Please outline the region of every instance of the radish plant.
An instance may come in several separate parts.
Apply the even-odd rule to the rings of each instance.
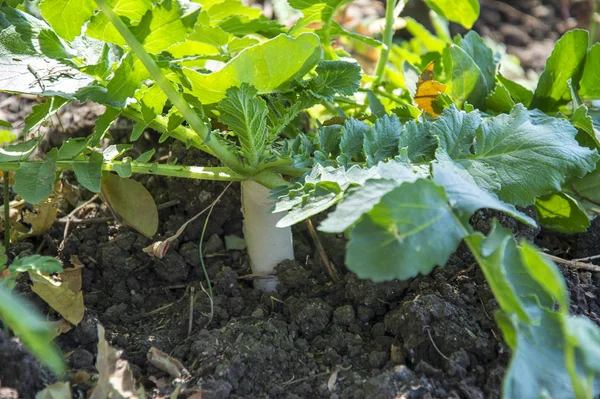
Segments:
[[[600,330],[587,319],[569,317],[567,287],[556,266],[530,244],[516,241],[511,232],[496,223],[487,235],[474,231],[469,219],[479,209],[495,209],[525,224],[569,232],[581,231],[589,226],[589,215],[598,211],[598,112],[587,107],[600,97],[597,68],[600,44],[589,46],[587,31],[570,31],[558,42],[534,92],[499,74],[499,58],[475,32],[451,39],[446,19],[470,28],[480,12],[477,0],[425,1],[431,7],[435,36],[411,18],[403,22],[415,39],[401,44],[392,44],[393,28],[406,1],[387,0],[383,41],[345,30],[334,19],[337,10],[350,1],[288,1],[302,15],[292,27],[284,27],[235,0],[186,2],[178,0],[43,0],[40,5],[41,20],[8,4],[0,9],[0,91],[38,95],[47,99],[26,119],[25,133],[33,129],[71,101],[91,100],[106,106],[91,137],[69,140],[41,161],[27,160],[39,142],[32,139],[0,150],[0,171],[14,171],[14,191],[32,204],[43,200],[52,190],[57,171],[72,169],[82,186],[98,194],[138,230],[150,237],[156,232],[156,223],[137,224],[128,219],[132,202],[140,201],[129,179],[134,173],[241,182],[246,241],[254,272],[269,276],[279,261],[293,257],[290,226],[337,205],[320,226],[320,231],[348,234],[347,267],[359,276],[379,281],[410,278],[442,266],[464,240],[485,275],[500,305],[495,317],[513,353],[504,386],[504,397],[533,398],[546,391],[553,397],[591,397],[598,389]],[[146,131],[160,133],[159,142],[172,138],[219,158],[223,166],[211,167],[155,163],[151,151],[135,159],[125,156],[131,145],[116,145],[100,150],[112,122],[121,115],[135,121],[130,140],[135,141]],[[369,46],[381,52],[373,76],[365,73],[348,51]],[[539,216],[537,221],[517,207],[535,206]],[[266,279],[260,288],[274,290],[277,283]]]

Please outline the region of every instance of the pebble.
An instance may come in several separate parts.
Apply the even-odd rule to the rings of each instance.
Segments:
[[[333,316],[333,322],[338,325],[346,326],[352,323],[355,319],[356,314],[354,309],[352,305],[344,305],[346,306],[339,307],[334,311]]]

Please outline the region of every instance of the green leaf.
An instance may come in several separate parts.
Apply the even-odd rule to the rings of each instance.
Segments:
[[[168,1],[155,6],[152,11],[151,16],[151,21],[149,25],[149,33],[145,38],[144,43],[144,47],[149,53],[157,54],[165,50],[175,43],[183,42],[187,34],[187,30],[182,21],[181,17],[183,13],[178,1]]]
[[[89,140],[86,136],[85,138],[71,138],[64,142],[63,143],[58,151],[57,160],[73,160],[87,148]]]
[[[0,317],[3,321],[22,341],[38,359],[55,373],[59,375],[63,375],[65,371],[65,367],[62,355],[52,343],[55,334],[51,327],[35,309],[21,298],[14,296],[4,287],[0,285]]]
[[[576,137],[579,143],[584,146],[594,149],[600,149],[600,141],[596,130],[593,123],[592,117],[588,113],[588,107],[582,104],[574,110],[570,120],[572,125],[577,128],[580,132]]]
[[[323,126],[318,129],[318,139],[321,151],[325,153],[328,157],[330,155],[335,156],[339,155],[341,138],[342,134],[343,126],[337,125],[332,125],[330,126]]]
[[[132,166],[132,158],[130,157],[124,157],[122,161],[119,163],[114,163],[113,166],[114,169],[117,173],[119,177],[126,179],[131,177],[133,173]]]
[[[419,176],[406,166],[397,162],[391,162],[388,164],[388,168],[382,164],[378,164],[378,173],[367,180],[362,187],[357,187],[351,190],[341,203],[328,216],[319,226],[319,230],[334,233],[338,233],[343,232],[361,219],[365,213],[369,212],[374,206],[380,202],[382,197],[400,185],[405,182],[414,182]]]
[[[47,56],[54,59],[70,59],[76,56],[65,46],[57,35],[53,31],[48,29],[45,29],[39,32],[38,39],[40,47],[40,51]]]
[[[14,191],[26,201],[32,204],[37,204],[49,196],[53,190],[55,177],[57,150],[53,149],[49,152],[46,161],[38,163],[22,163],[15,173],[14,178]]]
[[[139,163],[147,163],[151,160],[153,156],[156,151],[157,150],[153,148],[150,150],[145,152],[138,157],[135,161]]]
[[[302,11],[304,17],[297,21],[296,25],[290,30],[291,34],[309,24],[313,22],[321,21],[326,22],[331,21],[336,10],[340,7],[351,2],[353,0],[290,0],[289,3],[292,8]]]
[[[352,96],[359,88],[361,77],[361,68],[358,63],[343,61],[335,61],[323,60],[317,66],[316,71],[318,76],[309,82],[309,88],[316,97],[329,101],[333,101],[335,93],[345,96]]]
[[[379,203],[372,208],[350,232],[350,240],[347,247],[347,266],[361,278],[367,278],[377,281],[396,279],[407,279],[420,273],[427,274],[437,265],[443,265],[459,245],[466,233],[463,226],[457,223],[443,189],[432,182],[421,179],[413,183],[405,183],[384,195]]]
[[[219,27],[215,27],[201,24],[197,24],[195,27],[193,32],[189,34],[187,38],[190,40],[196,41],[212,45],[213,46],[219,48],[227,45],[232,36]]]
[[[139,100],[144,121],[147,124],[151,123],[160,113],[161,115],[167,99],[167,96],[161,88],[156,83],[154,85],[144,91],[143,92]]]
[[[102,153],[103,158],[107,161],[111,161],[122,155],[134,147],[130,144],[114,144],[107,147]]]
[[[399,151],[406,149],[406,153],[409,159],[414,163],[428,162],[434,159],[434,156],[438,143],[435,137],[431,132],[432,124],[424,120],[419,122],[412,120],[405,124],[399,139]]]
[[[439,147],[444,149],[447,154],[453,159],[465,157],[470,155],[476,131],[481,124],[481,118],[478,112],[467,113],[459,111],[453,104],[450,108],[446,108],[433,124],[429,130],[439,138]]]
[[[107,107],[104,113],[98,116],[95,123],[94,132],[92,136],[91,145],[94,146],[98,145],[100,141],[106,134],[110,127],[120,114],[121,110],[116,108],[111,107]]]
[[[261,98],[257,96],[257,90],[253,87],[245,83],[240,87],[234,87],[227,90],[225,99],[220,102],[220,107],[222,114],[220,118],[221,122],[225,123],[237,136],[241,145],[242,153],[249,165],[256,166],[260,161],[266,148],[267,130],[266,126],[268,109],[265,101]]]
[[[24,133],[28,132],[40,125],[41,123],[57,113],[60,108],[69,102],[69,101],[61,97],[50,97],[40,104],[34,105],[30,114],[25,117]]]
[[[585,232],[590,225],[590,220],[586,213],[572,197],[564,193],[560,192],[543,196],[537,199],[535,205],[538,218],[542,226],[546,229],[563,233],[570,233]]]
[[[81,34],[81,30],[83,26],[92,16],[97,7],[93,0],[44,0],[39,4],[40,12],[44,18],[52,27],[55,33],[68,41],[72,41]]]
[[[485,103],[490,89],[487,84],[485,76],[476,62],[464,49],[457,45],[451,45],[446,51],[445,61],[444,65],[450,76],[449,91],[456,100],[461,106],[466,102],[480,109],[485,109],[486,105]]]
[[[488,94],[487,101],[488,109],[497,112],[505,113],[509,113],[515,105],[515,101],[512,99],[510,91],[502,83],[498,81],[493,91]]]
[[[63,271],[62,263],[58,259],[49,256],[31,255],[23,258],[15,257],[9,268],[10,272],[22,272],[37,271],[48,274],[64,272]]]
[[[266,37],[272,37],[285,32],[284,27],[275,21],[268,18],[261,14],[258,18],[251,18],[238,15],[234,15],[229,17],[218,25],[222,30],[233,35],[242,36],[254,34],[258,33]]]
[[[459,23],[467,29],[471,28],[479,16],[480,7],[478,0],[425,0],[428,6],[437,13],[450,21]]]
[[[398,118],[394,115],[389,116],[385,115],[384,117],[378,118],[374,125],[364,134],[364,151],[367,158],[367,165],[372,166],[395,155],[398,151],[399,139],[403,129],[402,125]]]
[[[481,37],[474,31],[470,31],[458,43],[461,48],[465,51],[478,67],[486,81],[488,91],[494,90],[497,70],[497,62],[492,51],[485,43]]]
[[[0,127],[3,127],[12,128],[12,124],[11,123],[4,120],[0,120]]]
[[[101,153],[97,152],[92,152],[87,162],[80,161],[73,163],[73,169],[78,182],[84,187],[94,193],[99,193],[101,188],[102,166],[104,159]]]
[[[536,221],[520,211],[516,210],[514,206],[501,202],[496,196],[482,189],[475,184],[473,180],[468,178],[449,163],[435,163],[432,165],[433,175],[433,181],[444,188],[452,206],[457,215],[466,226],[469,222],[469,218],[478,210],[483,209],[492,209],[500,211],[522,222],[531,226],[536,226]]]
[[[442,52],[446,48],[447,44],[442,40],[438,38],[428,30],[421,24],[412,18],[408,17],[405,17],[406,27],[407,31],[420,41],[423,46],[430,52]]]
[[[499,81],[502,85],[506,87],[515,103],[520,103],[524,105],[529,108],[529,104],[530,105],[533,98],[533,92],[525,87],[517,83],[498,74],[497,77]]]
[[[188,91],[204,104],[210,104],[220,101],[225,97],[227,89],[240,86],[245,82],[257,88],[259,94],[269,93],[304,75],[313,68],[320,59],[322,51],[318,37],[314,34],[304,33],[295,38],[285,35],[281,35],[262,44],[250,47],[242,51],[220,70],[209,74],[203,74],[190,69],[182,69],[192,84],[192,89]]]
[[[299,183],[287,188],[282,192],[275,194],[278,201],[272,212],[275,213],[289,211],[277,224],[277,228],[290,226],[330,208],[343,198],[345,190],[352,185],[362,185],[367,179],[375,174],[376,170],[365,170],[359,167],[352,167],[347,170],[343,168],[324,167],[318,164],[305,179],[304,184]]]
[[[370,127],[365,123],[352,117],[344,122],[344,128],[340,144],[341,153],[350,160],[362,153],[365,134],[369,131]]]
[[[597,66],[600,65],[600,43],[597,43],[592,46],[587,55],[583,71],[582,77],[579,83],[580,89],[579,94],[582,98],[589,99],[600,99],[600,71]]]
[[[531,103],[530,108],[537,108],[543,111],[548,112],[556,110],[559,105],[567,102],[565,95],[569,92],[568,80],[577,81],[576,77],[580,74],[583,67],[587,52],[588,46],[588,32],[583,30],[571,30],[564,35],[556,44],[551,55],[547,60],[545,69],[540,78]]]
[[[103,198],[111,209],[124,220],[125,223],[147,237],[151,238],[156,233],[158,226],[158,212],[154,201],[151,195],[141,183],[131,179],[124,179],[113,174],[109,174],[102,179],[102,188]]]
[[[10,145],[0,148],[0,163],[7,162],[22,161],[27,159],[35,150],[39,142],[36,138],[35,139],[24,142]]]
[[[580,146],[574,138],[577,132],[567,121],[544,116],[533,120],[527,110],[519,103],[509,115],[504,114],[484,120],[478,130],[474,145],[474,154],[468,154],[464,149],[460,152],[452,152],[451,158],[470,173],[480,187],[492,187],[499,184],[498,196],[504,201],[516,205],[532,205],[536,197],[560,190],[561,185],[568,177],[581,176],[595,169],[595,165],[599,157],[596,151]],[[466,141],[476,133],[471,129],[465,129],[455,136]],[[450,108],[449,113],[461,112]],[[448,150],[445,146],[442,141],[440,148]]]

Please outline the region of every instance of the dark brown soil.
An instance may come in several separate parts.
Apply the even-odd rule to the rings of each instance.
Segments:
[[[148,363],[147,352],[153,346],[180,360],[190,373],[180,397],[184,398],[201,391],[203,399],[220,398],[498,398],[509,352],[493,319],[496,303],[483,276],[470,257],[462,248],[443,268],[411,280],[376,284],[357,277],[343,268],[345,240],[341,236],[319,235],[328,255],[342,272],[341,282],[330,282],[303,224],[294,227],[296,262],[283,262],[278,271],[281,282],[277,293],[267,294],[253,289],[246,251],[225,250],[225,236],[243,237],[238,185],[233,185],[211,215],[203,244],[206,266],[214,292],[211,321],[211,302],[203,290],[208,287],[197,250],[204,219],[191,224],[162,260],[152,258],[141,250],[152,242],[128,228],[111,224],[83,224],[75,226],[59,252],[65,226],[58,224],[44,237],[14,245],[11,255],[29,255],[45,240],[43,253],[68,261],[75,254],[83,264],[83,288],[87,314],[77,327],[57,339],[72,370],[94,371],[98,321],[105,326],[110,343],[123,350],[139,380],[154,397],[163,397],[176,389],[174,384],[158,385],[154,382],[168,375]],[[482,0],[482,21],[475,28],[507,43],[510,51],[545,49],[524,64],[537,70],[547,55],[545,40],[552,41],[561,33],[560,23],[566,23],[556,2],[546,5],[534,1],[502,2]],[[179,199],[179,205],[160,211],[159,240],[172,235],[185,221],[210,204],[226,184],[152,177],[141,177],[158,204]],[[52,378],[17,342],[0,332],[0,399],[19,392],[21,398],[30,398]],[[588,233],[567,237],[527,230],[507,218],[503,222],[523,237],[530,239],[562,256],[575,258],[599,254],[600,221],[596,220]],[[571,311],[600,323],[600,274],[564,269],[571,295]],[[60,117],[67,121],[67,136],[59,126],[48,129],[47,146],[54,146],[71,133],[86,134],[98,110],[89,105],[69,107]],[[210,164],[216,162],[175,143],[158,151],[188,164]],[[15,97],[4,97],[4,115],[16,114],[10,121],[20,121],[32,102]],[[481,213],[472,220],[479,229],[487,228],[490,213]],[[24,279],[20,285],[26,296],[46,311],[44,304],[28,291]],[[92,386],[85,383],[73,386],[74,395],[83,394]],[[513,13],[497,3],[520,7],[521,13]],[[101,208],[87,217],[108,216],[107,210]],[[141,152],[154,143],[142,140],[137,150]],[[537,23],[522,14],[533,15]]]

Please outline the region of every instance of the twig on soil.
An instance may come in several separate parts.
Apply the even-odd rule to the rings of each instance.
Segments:
[[[78,206],[66,216],[66,222],[63,234],[63,240],[59,246],[60,250],[64,247],[64,243],[67,239],[71,222],[71,221],[78,212],[93,202],[98,198],[98,194],[95,194],[94,196],[84,203],[82,205]]]
[[[448,361],[450,361],[450,359],[442,353],[435,343],[433,339],[430,331],[429,326],[425,326],[424,328],[427,332],[431,342],[438,354]]]
[[[188,333],[188,337],[190,336],[192,332],[193,322],[194,306],[195,292],[195,288],[192,286],[190,289],[190,307],[189,314]]]
[[[593,260],[600,259],[600,255],[593,255],[595,256],[591,256],[582,258],[572,259],[572,261],[577,262],[585,262]]]
[[[550,254],[546,254],[547,257],[557,263],[559,263],[571,268],[581,270],[585,270],[595,272],[600,272],[600,266],[595,265],[587,263],[580,262],[576,260],[566,260]]]
[[[323,247],[316,231],[314,227],[310,218],[306,220],[306,224],[309,232],[315,244],[318,253],[328,273],[330,278],[335,282],[341,281],[340,280],[339,274],[335,266],[329,259]]]

